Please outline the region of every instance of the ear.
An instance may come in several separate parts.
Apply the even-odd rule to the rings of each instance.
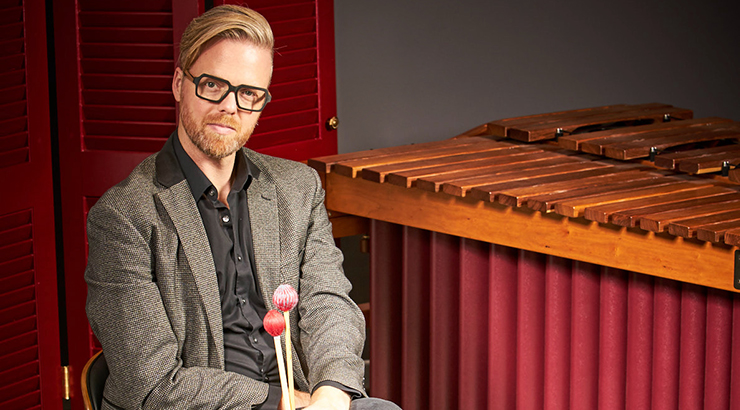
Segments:
[[[184,75],[183,70],[179,67],[177,67],[174,73],[172,83],[172,89],[173,95],[175,99],[178,104],[181,100],[181,96],[183,80]]]

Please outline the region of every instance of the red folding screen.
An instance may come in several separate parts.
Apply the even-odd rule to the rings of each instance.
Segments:
[[[396,401],[406,410],[423,409],[453,410],[458,409],[719,409],[740,408],[740,355],[732,350],[733,341],[740,337],[740,294],[618,270],[379,221],[371,221],[371,260],[370,393]]]
[[[61,381],[54,226],[54,207],[49,115],[46,35],[44,2],[37,0],[0,1],[0,177],[4,197],[0,204],[0,409],[61,409]]]
[[[142,159],[159,149],[175,126],[175,107],[170,88],[174,59],[173,39],[176,34],[176,15],[190,13],[192,19],[198,12],[195,1],[179,2],[157,0],[128,2],[113,2],[60,0],[54,2],[54,19],[61,182],[69,364],[72,383],[79,381],[82,368],[96,348],[85,314],[86,287],[83,276],[87,257],[85,226],[87,210],[104,191],[125,177]],[[72,404],[74,409],[82,409],[79,386],[72,389]]]

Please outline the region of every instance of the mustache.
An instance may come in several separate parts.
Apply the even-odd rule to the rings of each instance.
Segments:
[[[224,114],[209,114],[205,119],[204,123],[211,123],[229,127],[238,130],[239,128],[238,122],[228,115]]]

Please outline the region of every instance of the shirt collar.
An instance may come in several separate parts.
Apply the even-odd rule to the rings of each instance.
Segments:
[[[213,186],[212,182],[208,179],[183,148],[177,136],[175,136],[173,143],[175,154],[195,200],[197,202],[206,191],[208,189]],[[236,172],[235,178],[232,187],[232,191],[246,190],[251,183],[253,177],[248,159],[243,150],[239,149],[236,154],[235,166]]]

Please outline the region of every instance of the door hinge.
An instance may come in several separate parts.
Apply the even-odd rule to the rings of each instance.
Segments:
[[[70,374],[69,370],[69,366],[62,366],[62,370],[63,378],[62,376],[63,384],[63,396],[64,400],[70,400],[70,382],[69,378]]]
[[[361,237],[360,244],[360,252],[363,253],[369,253],[370,251],[370,236],[368,235],[364,235]]]

